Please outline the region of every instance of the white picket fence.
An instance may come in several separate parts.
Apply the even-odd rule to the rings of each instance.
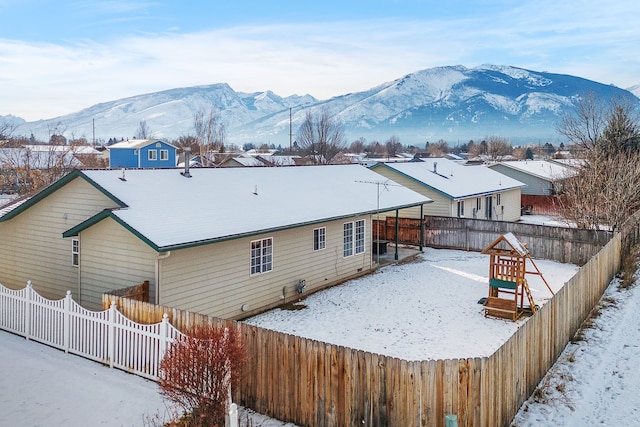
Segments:
[[[36,293],[29,280],[26,287],[20,290],[12,290],[0,284],[0,329],[23,336],[27,339],[41,342],[69,353],[75,354],[152,380],[157,381],[159,366],[169,344],[183,334],[170,324],[166,313],[160,323],[147,325],[135,323],[119,312],[114,302],[108,310],[93,312],[82,307],[72,299],[71,292],[67,291],[66,298],[59,300],[49,300]]]
[[[34,340],[54,347],[142,377],[157,381],[159,366],[170,343],[184,335],[170,323],[166,312],[161,323],[147,325],[133,322],[118,311],[114,301],[108,310],[96,312],[85,309],[72,299],[71,292],[67,291],[65,298],[60,300],[50,300],[43,297],[33,289],[31,281],[28,281],[26,287],[20,290],[12,290],[0,284],[0,329],[23,336],[28,340]],[[237,405],[231,401],[230,387],[225,423],[227,427],[238,427]]]

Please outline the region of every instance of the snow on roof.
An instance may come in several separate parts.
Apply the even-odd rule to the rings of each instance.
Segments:
[[[15,197],[9,197],[4,195],[0,195],[0,218],[17,208],[21,205],[29,200],[29,196],[21,199],[15,200]],[[5,203],[10,202],[7,204]]]
[[[244,166],[251,167],[262,167],[267,165],[257,157],[244,157],[238,156],[240,157],[235,157],[228,160],[233,161],[235,161],[239,163]]]
[[[91,154],[95,155],[100,154],[98,150],[91,146],[86,145],[25,145],[24,147],[29,150],[33,152],[37,151],[50,152],[70,152],[74,154]]]
[[[336,165],[332,166],[311,166],[288,168],[207,168],[191,169],[189,179],[174,169],[140,170],[91,170],[80,172],[100,187],[127,206],[110,213],[160,248],[164,248],[231,238],[358,215],[429,203],[430,199],[401,186],[388,186],[378,194],[377,182],[383,181],[379,175],[359,165]]]
[[[108,149],[123,149],[140,148],[154,143],[159,142],[172,146],[172,145],[164,141],[156,139],[133,139],[129,140],[123,141],[108,146]]]
[[[483,166],[465,166],[454,161],[443,158],[427,158],[420,162],[383,164],[387,167],[424,184],[454,199],[469,197],[477,195],[493,193],[510,189],[524,187],[526,184]]]
[[[568,177],[574,175],[576,171],[559,163],[546,161],[547,160],[526,160],[524,161],[511,161],[497,163],[500,165],[534,176],[550,181],[560,180]]]

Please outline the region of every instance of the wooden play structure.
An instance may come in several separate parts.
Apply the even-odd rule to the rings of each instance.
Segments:
[[[526,274],[539,275],[551,293],[554,294],[551,288],[536,265],[525,245],[520,242],[513,234],[509,232],[501,236],[481,252],[490,256],[489,295],[485,302],[485,316],[490,316],[504,318],[515,321],[525,313],[535,313],[537,309],[526,279]],[[527,271],[528,261],[535,270]],[[529,306],[525,306],[524,296],[526,295]]]

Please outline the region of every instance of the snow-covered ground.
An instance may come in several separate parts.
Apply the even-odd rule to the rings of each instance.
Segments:
[[[552,368],[540,383],[539,388],[520,409],[512,425],[519,427],[558,426],[640,426],[640,324],[637,317],[640,310],[640,288],[638,280],[631,289],[619,289],[617,280],[613,280],[600,302],[599,316],[594,318],[590,328],[583,330],[582,339],[568,345]]]
[[[321,341],[408,360],[446,359],[490,356],[513,334],[526,318],[516,322],[484,317],[484,307],[477,302],[488,295],[489,256],[474,252],[426,248],[413,262],[385,267],[372,274],[312,295],[298,303],[299,310],[275,309],[261,315],[248,319],[247,323]],[[578,271],[578,266],[537,259],[535,263],[555,293]],[[538,275],[527,277],[536,304],[542,306],[552,295]],[[530,263],[527,270],[534,270]]]
[[[351,333],[360,344],[377,345],[371,341],[380,340],[389,354],[397,345],[415,358],[435,353],[439,357],[455,357],[472,351],[466,344],[461,351],[445,342],[451,340],[461,345],[470,340],[477,340],[476,334],[495,343],[504,339],[501,335],[518,324],[498,319],[485,319],[477,300],[487,293],[488,260],[474,253],[426,249],[421,262],[388,267],[375,274],[322,293],[335,293],[334,297],[312,296],[303,302],[308,308],[281,314],[295,316],[317,310],[317,322],[313,328],[345,340],[350,333],[336,334],[343,324],[360,323],[361,335],[373,334],[373,338]],[[128,426],[159,425],[152,420],[165,419],[172,412],[161,398],[155,383],[59,351],[5,332],[0,333],[0,425],[43,426],[83,426],[87,425]],[[566,426],[599,425],[640,425],[638,410],[640,406],[640,372],[635,368],[639,359],[640,329],[636,314],[640,308],[640,286],[618,291],[615,280],[606,292],[608,304],[594,323],[595,327],[584,334],[586,340],[568,346],[559,361],[541,383],[549,385],[523,406],[514,423],[519,426],[559,425]],[[572,275],[576,267],[537,260],[537,265],[554,289]],[[388,309],[412,327],[404,331],[390,332],[394,316],[383,312]],[[285,424],[252,413],[252,426],[281,426]],[[320,299],[335,310],[344,310],[334,316],[330,329],[323,320],[324,312]],[[469,327],[451,327],[449,310],[458,310]],[[532,284],[539,305],[545,301],[545,287]],[[356,301],[366,305],[352,316],[343,307],[351,305],[355,311]],[[419,328],[434,330],[435,336],[419,338]],[[443,335],[437,329],[450,330],[443,342],[434,342],[435,337]],[[490,352],[490,347],[481,342],[480,353]],[[373,317],[362,316],[367,311],[379,313]],[[489,338],[499,331],[501,339]],[[304,324],[314,323],[295,317]],[[406,337],[406,343],[393,335]],[[275,315],[264,314],[265,321]]]

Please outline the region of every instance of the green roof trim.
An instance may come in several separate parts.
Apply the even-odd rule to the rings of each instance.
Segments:
[[[5,215],[0,217],[0,222],[9,220],[15,217],[37,203],[77,178],[82,178],[93,186],[110,199],[122,207],[126,207],[126,204],[120,200],[90,179],[78,169],[75,169],[68,174],[52,184],[37,193],[28,200],[16,208],[10,211]]]
[[[382,167],[390,171],[421,185],[421,186],[426,187],[448,198],[453,200],[454,198],[453,196],[440,190],[417,179],[407,174],[389,166],[387,164],[379,162],[369,167],[369,169],[374,170],[378,167]]]
[[[107,218],[111,218],[155,250],[161,253],[162,249],[149,239],[128,224],[116,215],[115,216],[111,209],[106,209],[73,227],[67,231],[63,232],[62,237],[65,238],[77,236],[81,231],[85,230]]]

